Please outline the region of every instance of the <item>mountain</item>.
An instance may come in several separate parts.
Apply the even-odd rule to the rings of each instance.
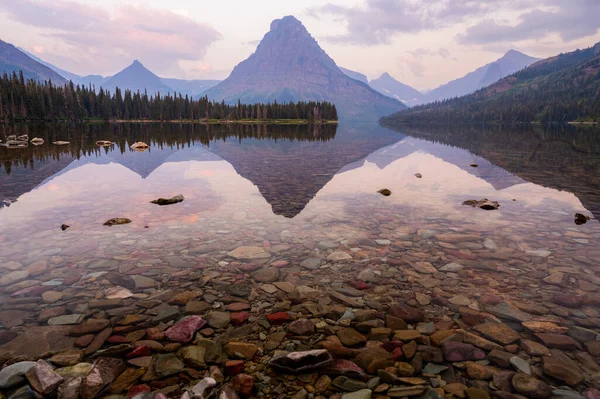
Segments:
[[[592,47],[563,54],[540,61],[493,84],[470,95],[441,102],[423,105],[382,119],[382,123],[392,125],[408,122],[444,123],[453,122],[526,122],[543,122],[600,121],[600,43]]]
[[[338,68],[345,74],[353,79],[357,80],[366,84],[369,84],[368,79],[364,74],[354,71],[341,67]]]
[[[159,92],[162,94],[173,92],[173,89],[168,86],[156,75],[145,67],[136,59],[132,64],[120,72],[109,78],[102,84],[102,88],[112,91],[117,87],[123,90],[130,90],[134,92],[140,91],[141,92],[147,91],[149,95],[153,95]]]
[[[424,102],[440,101],[445,99],[457,97],[472,93],[481,88],[488,86],[509,75],[527,67],[540,59],[532,57],[514,50],[510,50],[504,56],[493,62],[483,66],[461,78],[452,81],[433,90],[428,93]]]
[[[167,78],[161,78],[163,83],[171,88],[175,91],[184,95],[188,95],[192,97],[197,97],[204,92],[214,86],[221,82],[220,80],[187,80]]]
[[[370,118],[387,114],[403,109],[404,105],[373,90],[366,84],[351,78],[344,74],[308,32],[301,22],[291,15],[271,22],[270,30],[264,37],[253,54],[247,59],[236,66],[228,78],[206,92],[209,98],[233,103],[239,100],[246,103],[278,101],[285,102],[303,100],[317,100],[334,102],[342,117],[353,117]]]
[[[370,85],[372,88],[385,95],[396,99],[408,106],[416,105],[421,103],[425,100],[425,95],[419,91],[398,81],[387,73],[383,73],[378,79],[371,80]]]
[[[61,85],[68,83],[63,77],[51,69],[28,56],[28,55],[21,51],[11,44],[0,40],[0,74],[5,72],[9,73],[23,71],[23,74],[26,79],[35,79],[40,81],[51,80],[54,84]]]

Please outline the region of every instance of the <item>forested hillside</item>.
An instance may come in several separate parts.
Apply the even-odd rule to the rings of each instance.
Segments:
[[[222,102],[211,102],[205,97],[194,100],[180,94],[150,96],[145,92],[115,89],[114,93],[102,89],[98,92],[84,86],[75,86],[72,82],[64,86],[56,86],[48,82],[41,83],[35,80],[25,80],[23,73],[4,74],[0,80],[0,121],[27,121],[58,120],[81,121],[91,119],[116,120],[225,120],[235,121],[240,120],[259,120],[296,119],[311,122],[338,120],[336,106],[327,102],[301,102],[280,104],[276,102],[267,104],[245,104],[229,105]]]
[[[394,124],[410,122],[425,123],[450,123],[454,122],[467,123],[483,123],[547,122],[600,121],[600,42],[593,47],[563,54],[540,61],[523,70],[511,75],[488,87],[466,96],[416,107],[382,118],[383,124]]]

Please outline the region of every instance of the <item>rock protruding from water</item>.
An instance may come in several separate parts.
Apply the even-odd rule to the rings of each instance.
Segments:
[[[184,196],[180,194],[170,198],[159,198],[155,200],[151,201],[151,203],[156,204],[162,206],[175,204],[181,202],[183,202],[185,198],[184,197]]]
[[[487,199],[483,199],[481,200],[468,200],[463,202],[463,206],[464,205],[475,207],[486,210],[497,210],[500,206],[498,202],[496,201],[491,201]]]
[[[127,218],[112,218],[104,223],[105,226],[110,226],[119,225],[128,224],[132,222],[132,220]]]

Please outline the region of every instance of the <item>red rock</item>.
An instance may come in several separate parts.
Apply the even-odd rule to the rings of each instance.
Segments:
[[[483,323],[485,321],[486,317],[484,313],[478,312],[469,308],[463,307],[459,309],[461,315],[461,319],[468,325],[473,326]]]
[[[583,305],[584,299],[582,296],[574,294],[566,293],[556,293],[551,299],[552,302],[558,305],[567,307],[572,308],[579,308]]]
[[[62,306],[57,306],[59,307],[54,307],[43,309],[40,313],[38,317],[38,321],[41,323],[45,323],[51,318],[67,314],[67,310],[66,307]]]
[[[503,302],[503,300],[501,297],[494,295],[483,295],[479,298],[479,302],[483,304],[495,305],[499,304]]]
[[[600,357],[600,341],[593,341],[585,343],[585,346],[587,350],[592,356],[596,357]]]
[[[112,343],[130,343],[131,341],[125,337],[120,335],[113,335],[107,339],[107,342]]]
[[[324,374],[333,375],[341,375],[346,376],[350,378],[362,380],[366,380],[368,376],[357,364],[351,361],[342,359],[334,359],[327,367]]]
[[[443,306],[445,306],[449,304],[449,300],[447,298],[437,295],[432,298],[432,303],[436,305]]]
[[[289,321],[290,317],[288,313],[286,312],[278,312],[276,313],[269,314],[268,313],[267,318],[271,324],[276,324],[274,325],[282,324],[288,321]]]
[[[143,384],[141,385],[137,385],[130,388],[127,394],[127,398],[132,398],[139,394],[146,392],[151,392],[151,388],[149,385]]]
[[[76,347],[83,348],[87,347],[92,341],[96,335],[92,334],[89,334],[78,337],[74,344]]]
[[[539,338],[543,342],[546,347],[567,350],[571,350],[582,349],[580,344],[572,338],[570,336],[558,334],[548,333],[536,333],[535,336]]]
[[[486,355],[484,352],[472,345],[454,341],[445,341],[442,346],[444,354],[445,360],[452,362],[460,362],[469,360],[474,361],[481,360],[485,359]]]
[[[41,286],[37,286],[29,287],[15,292],[10,296],[13,297],[21,297],[19,296],[28,297],[40,297],[44,292],[54,290],[52,289],[56,287],[48,286],[43,286],[39,285]]]
[[[389,313],[393,316],[398,317],[409,323],[413,322],[417,322],[424,321],[425,317],[423,312],[421,310],[404,305],[398,304],[393,304],[390,306]]]
[[[600,305],[600,292],[596,293],[586,293],[585,297],[584,298],[584,303],[587,305]]]
[[[148,340],[162,341],[164,338],[164,333],[159,329],[155,327],[151,327],[153,328],[148,328],[146,331],[146,336]]]
[[[254,384],[254,378],[250,375],[242,373],[243,374],[238,374],[233,377],[230,382],[230,386],[241,396],[244,397],[251,396]]]
[[[371,286],[363,281],[357,280],[358,281],[353,281],[351,284],[353,287],[359,290],[366,290],[370,288],[371,288]]]
[[[214,334],[214,330],[211,328],[207,328],[199,330],[199,333],[204,336],[212,336]]]
[[[170,340],[176,342],[183,343],[187,343],[193,340],[194,334],[206,324],[206,322],[203,318],[193,315],[195,316],[189,316],[183,319],[167,330],[166,329],[165,336]]]
[[[233,312],[237,312],[250,309],[250,305],[247,303],[239,302],[235,302],[225,306],[226,309]]]
[[[400,360],[403,356],[404,355],[402,349],[398,347],[391,352],[394,358],[394,360]]]
[[[224,369],[226,374],[233,375],[238,374],[243,372],[245,368],[244,361],[242,360],[230,360],[226,361]]]
[[[262,268],[263,266],[264,265],[256,264],[243,264],[237,267],[237,268],[242,271],[247,272],[252,272]]]
[[[242,324],[249,319],[250,315],[250,313],[246,312],[236,312],[230,314],[230,323],[233,325],[240,325]]]
[[[381,347],[385,350],[391,353],[392,352],[397,348],[399,348],[403,346],[403,342],[397,341],[390,341],[382,344]]]
[[[270,266],[274,267],[281,268],[285,267],[289,265],[289,262],[287,261],[279,260],[279,261],[272,262]]]
[[[147,345],[141,345],[136,348],[132,351],[127,354],[125,358],[133,358],[137,357],[150,356],[152,353],[151,348]]]
[[[68,335],[74,336],[78,336],[90,334],[99,332],[103,330],[109,326],[109,320],[102,319],[104,320],[90,320],[85,323],[77,325],[71,328]]]

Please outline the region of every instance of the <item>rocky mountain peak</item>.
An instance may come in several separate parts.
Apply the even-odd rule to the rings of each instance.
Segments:
[[[253,103],[275,101],[281,102],[296,101],[330,101],[336,104],[341,114],[355,116],[367,112],[372,115],[383,116],[391,109],[402,109],[403,105],[378,93],[366,84],[349,77],[340,70],[332,58],[328,56],[299,20],[291,15],[271,22],[271,30],[267,32],[254,53],[247,59],[238,64],[227,79],[205,93],[211,99],[234,103],[238,101]]]

